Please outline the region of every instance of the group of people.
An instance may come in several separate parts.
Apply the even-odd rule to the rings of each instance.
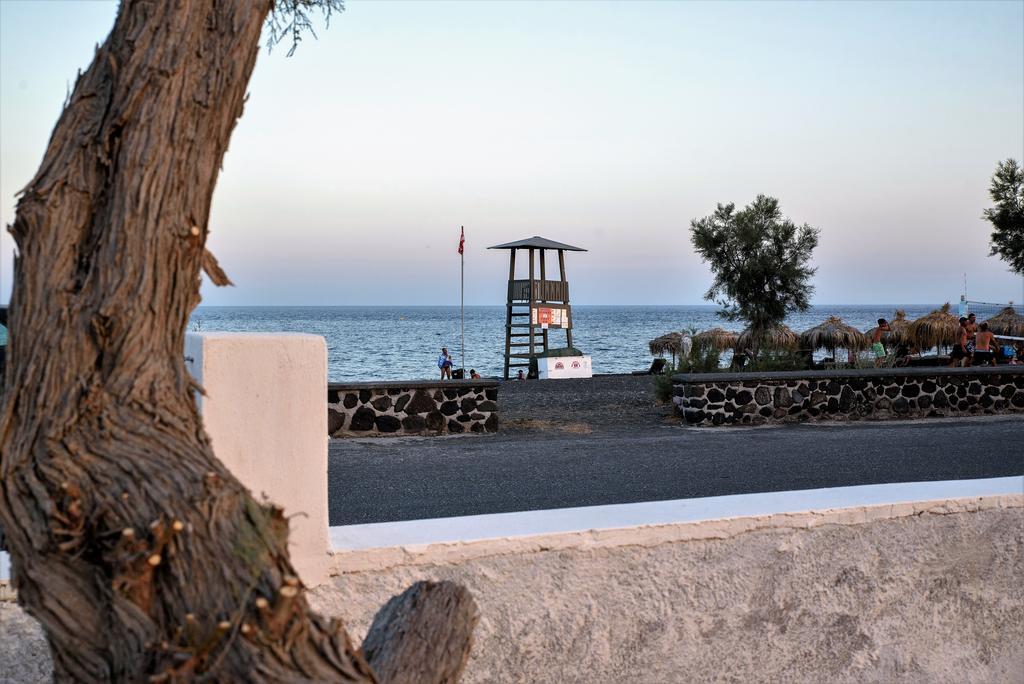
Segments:
[[[956,342],[951,350],[949,367],[967,367],[975,365],[990,365],[995,366],[1001,357],[1008,364],[1015,365],[1021,363],[1021,344],[1017,349],[1009,348],[1009,352],[1001,350],[987,322],[977,323],[975,314],[971,313],[967,316],[959,318],[959,328]],[[880,318],[872,336],[872,349],[876,358],[876,366],[881,366],[888,352],[883,341],[885,334],[891,332],[891,328],[886,319]],[[897,359],[917,352],[914,348],[896,350]]]
[[[997,365],[995,336],[989,329],[988,323],[984,322],[979,325],[976,321],[976,317],[973,313],[959,319],[959,327],[957,341],[952,350],[950,366]]]
[[[454,362],[446,347],[442,347],[437,363],[440,373],[441,379],[453,379],[453,370]],[[481,377],[474,368],[469,370],[469,379],[481,379]],[[459,377],[461,380],[461,373]]]
[[[441,376],[442,380],[454,378],[452,373],[454,364],[453,360],[446,347],[442,347],[437,363]],[[480,379],[483,377],[474,369],[469,369],[469,379]],[[517,375],[517,380],[525,380],[526,376],[521,368]],[[460,374],[457,379],[462,379]]]

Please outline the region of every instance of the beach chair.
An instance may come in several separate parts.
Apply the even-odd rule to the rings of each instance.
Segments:
[[[631,375],[654,375],[661,374],[664,370],[667,364],[667,360],[663,358],[655,358],[652,363],[649,369],[645,371],[634,371]]]

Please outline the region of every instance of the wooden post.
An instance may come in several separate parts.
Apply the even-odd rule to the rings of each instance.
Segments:
[[[571,309],[569,304],[569,300],[565,267],[564,254],[564,250],[559,248],[558,253],[560,275],[560,279],[563,285],[565,292],[564,302],[567,314],[566,328],[567,346],[573,348],[572,333],[572,327]]]
[[[530,360],[535,356],[535,327],[532,322],[532,316],[536,299],[535,295],[534,280],[535,275],[534,264],[534,254],[535,250],[531,247],[529,250],[529,286],[528,290],[529,300],[529,315],[528,319],[529,323],[529,350]]]
[[[511,352],[511,337],[513,329],[512,327],[513,295],[515,272],[516,249],[510,249],[510,260],[509,277],[507,299],[506,336],[504,372],[504,379],[508,380],[509,376]]]
[[[547,304],[546,289],[546,284],[545,286],[546,276],[545,257],[546,249],[540,249],[539,257],[540,261],[541,298]],[[542,348],[545,353],[548,349],[548,329],[543,329],[541,334],[542,336]]]
[[[464,321],[465,317],[464,312],[464,227],[461,227],[461,236],[459,249],[460,261],[460,327],[461,333],[460,364],[463,374],[465,374],[465,346]]]

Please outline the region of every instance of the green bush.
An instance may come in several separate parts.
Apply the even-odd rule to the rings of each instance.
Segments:
[[[672,375],[680,373],[711,373],[723,371],[719,366],[721,358],[721,352],[715,348],[692,345],[689,354],[680,357],[676,367],[672,367],[671,363],[667,364],[664,371],[660,374],[654,376],[655,396],[659,402],[666,403],[671,400],[673,390]],[[692,335],[696,331],[690,331]]]
[[[695,344],[687,360],[689,368],[689,372],[698,373],[703,373],[720,372],[720,368],[721,352],[715,348],[698,349]]]
[[[654,392],[656,400],[661,403],[666,403],[670,402],[673,394],[673,388],[672,377],[677,371],[667,366],[664,372],[653,376],[654,386]]]
[[[690,348],[689,354],[680,357],[677,372],[696,373],[708,373],[720,371],[721,352],[714,347],[693,343]],[[691,339],[698,333],[697,328],[691,327],[688,332]]]

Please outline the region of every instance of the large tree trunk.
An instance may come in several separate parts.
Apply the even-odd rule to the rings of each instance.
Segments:
[[[56,680],[85,681],[167,681],[201,676],[218,681],[374,681],[372,672],[339,623],[312,615],[286,552],[287,524],[280,509],[259,504],[214,456],[199,417],[182,353],[187,318],[197,303],[201,267],[219,284],[227,280],[205,247],[211,196],[232,129],[241,113],[270,0],[123,0],[114,29],[76,85],[52,135],[38,174],[23,191],[12,230],[19,248],[10,316],[11,335],[0,419],[0,520],[11,551],[19,600],[43,624],[52,650]]]

